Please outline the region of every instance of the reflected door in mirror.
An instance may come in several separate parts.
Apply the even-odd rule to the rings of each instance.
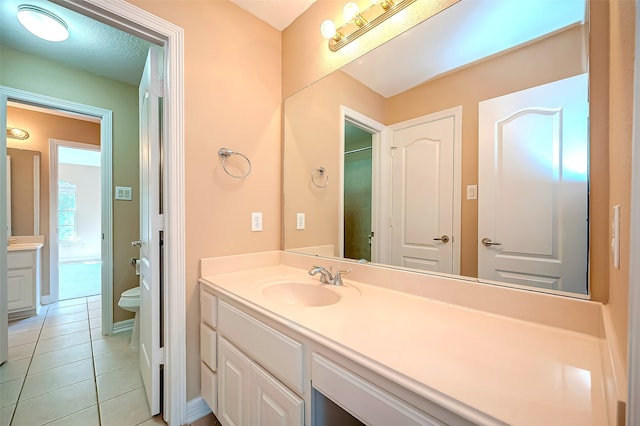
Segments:
[[[391,263],[400,266],[437,272],[454,273],[453,242],[454,180],[454,117],[432,119],[426,117],[420,125],[412,121],[412,125],[402,128],[396,128],[393,133],[392,164],[392,232]]]
[[[587,294],[587,219],[588,125],[587,74],[577,76],[481,102],[479,108],[479,278],[541,288]]]

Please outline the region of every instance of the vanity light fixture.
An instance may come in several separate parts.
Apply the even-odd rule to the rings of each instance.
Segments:
[[[34,5],[23,4],[18,7],[17,18],[22,25],[30,32],[40,38],[48,41],[57,42],[64,41],[69,37],[69,33],[67,25],[63,20],[56,15],[45,9]]]
[[[28,139],[30,135],[29,134],[26,130],[18,128],[8,127],[7,126],[6,133],[6,137],[8,138],[20,140],[24,140]]]
[[[417,0],[371,0],[372,5],[361,12],[356,3],[352,2],[347,3],[343,10],[343,17],[345,24],[338,28],[332,20],[325,20],[321,25],[321,33],[324,38],[328,39],[328,45],[330,50],[335,52],[379,24],[400,11]]]

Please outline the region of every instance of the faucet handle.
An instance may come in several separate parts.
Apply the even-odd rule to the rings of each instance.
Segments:
[[[342,274],[346,273],[350,273],[352,271],[349,269],[343,269],[337,271],[334,277],[334,285],[339,286],[343,285],[342,278]]]

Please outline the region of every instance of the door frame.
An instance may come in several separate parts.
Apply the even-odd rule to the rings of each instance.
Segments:
[[[112,241],[112,235],[107,236],[104,230],[106,222],[112,224],[112,208],[107,209],[102,205],[105,201],[104,193],[110,191],[112,187],[112,175],[111,170],[103,170],[103,157],[106,151],[111,152],[111,144],[103,150],[101,137],[101,145],[97,145],[49,138],[49,145],[49,271],[49,294],[47,298],[49,304],[59,300],[59,243],[57,230],[58,218],[56,213],[58,209],[58,175],[59,171],[58,154],[58,147],[68,147],[101,152],[100,174],[101,178],[101,221],[103,237],[101,241],[101,270],[102,324],[104,334],[111,334],[113,330],[113,307],[112,256],[111,243],[106,247],[106,241]],[[101,134],[103,127],[102,122],[100,126]],[[111,318],[105,322],[105,317]],[[105,293],[105,289],[112,290]],[[110,128],[107,133],[112,133]]]
[[[454,235],[452,239],[453,247],[453,275],[460,275],[461,253],[461,243],[462,239],[461,232],[462,170],[462,105],[432,113],[397,123],[389,126],[388,144],[389,148],[389,164],[391,161],[390,148],[393,141],[393,133],[397,131],[434,121],[444,119],[450,117],[454,119],[453,156],[453,229]],[[389,194],[388,199],[391,200],[391,179],[389,178]],[[391,172],[391,166],[389,166],[389,176]],[[391,246],[391,240],[389,239],[389,249]],[[389,201],[389,208],[391,208],[391,202]],[[389,263],[391,261],[389,253]]]
[[[92,106],[3,86],[0,86],[0,94],[5,100],[1,107],[5,112],[8,100],[50,109],[66,111],[83,115],[95,117],[100,119],[101,182],[102,191],[101,198],[102,208],[101,219],[103,236],[102,245],[102,260],[103,264],[101,280],[102,304],[102,325],[104,334],[111,334],[113,327],[113,308],[112,261],[113,255],[112,246],[112,202],[111,198],[112,184],[112,111]],[[51,283],[57,280],[51,272],[53,262],[50,262],[50,269],[49,284],[50,294],[41,297],[41,304],[49,304],[58,300],[58,287],[56,282],[55,286]],[[50,234],[55,228],[54,215],[50,214]],[[58,248],[49,243],[50,257],[52,252]],[[6,148],[1,155],[6,156]]]
[[[162,297],[165,304],[163,309],[164,329],[164,418],[170,425],[186,424],[209,413],[199,404],[192,404],[187,414],[186,375],[186,338],[185,245],[184,144],[184,30],[176,25],[123,0],[54,0],[54,2],[91,18],[120,29],[164,47],[163,116],[163,128],[165,172],[163,177],[164,199],[165,238],[164,245],[165,267],[163,273],[165,283],[172,283],[166,286]]]
[[[344,257],[344,176],[345,136],[344,123],[348,121],[372,134],[372,215],[371,222],[373,235],[371,249],[371,261],[377,263],[381,262],[381,248],[383,244],[381,238],[381,230],[385,227],[381,226],[381,200],[386,199],[378,194],[381,187],[382,166],[381,155],[383,144],[383,132],[387,127],[369,117],[341,104],[340,109],[340,142],[338,152],[339,159],[338,196],[338,257]]]

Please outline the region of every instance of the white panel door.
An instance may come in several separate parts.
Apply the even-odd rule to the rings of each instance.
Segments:
[[[587,287],[587,224],[588,122],[587,75],[584,74],[481,102],[479,106],[479,195],[478,274],[479,278],[516,284],[585,294]]]
[[[160,190],[161,174],[159,154],[160,150],[160,101],[162,90],[159,78],[159,53],[157,48],[150,48],[139,88],[140,130],[140,278],[141,296],[139,316],[140,326],[140,344],[139,353],[141,373],[151,412],[154,416],[160,412],[160,366],[162,362],[162,351],[160,347],[160,326],[161,322],[160,305],[160,270],[161,234],[163,220],[160,209]]]
[[[399,266],[446,273],[453,273],[453,268],[454,162],[454,118],[450,116],[393,131],[392,158],[392,233],[391,264]]]

